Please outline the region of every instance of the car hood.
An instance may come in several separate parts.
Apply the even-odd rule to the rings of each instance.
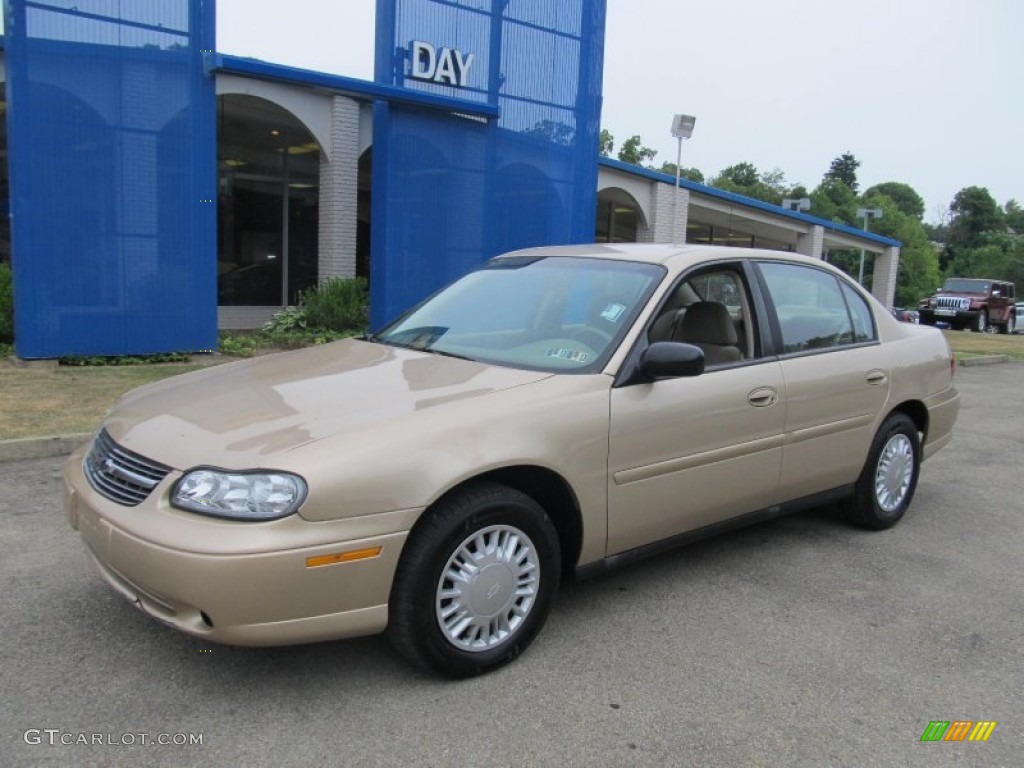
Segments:
[[[320,346],[219,366],[148,385],[125,395],[104,423],[112,438],[127,449],[180,470],[201,464],[226,468],[273,467],[276,457],[310,443],[465,400],[482,398],[500,391],[549,378],[550,373],[507,368],[351,339]]]

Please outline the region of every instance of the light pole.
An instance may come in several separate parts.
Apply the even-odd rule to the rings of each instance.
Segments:
[[[696,119],[694,115],[676,114],[673,119],[671,131],[672,135],[677,138],[677,153],[676,174],[673,201],[672,242],[674,243],[676,238],[678,217],[678,201],[681,171],[681,153],[682,141],[691,137]]]
[[[796,199],[787,198],[782,200],[782,207],[791,210],[799,212],[808,211],[811,205],[811,200],[807,197]]]
[[[869,219],[874,218],[879,219],[883,217],[883,209],[879,208],[868,209],[864,208],[857,209],[856,217],[864,220],[864,232],[869,232]],[[865,254],[865,249],[861,247],[860,254],[860,258],[858,284],[863,285]]]

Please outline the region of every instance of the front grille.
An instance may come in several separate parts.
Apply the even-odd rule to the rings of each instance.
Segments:
[[[159,464],[117,445],[105,430],[100,430],[84,462],[84,472],[89,482],[96,491],[112,501],[127,506],[135,506],[145,499],[170,471],[169,467]]]
[[[966,298],[954,297],[940,296],[936,298],[936,308],[942,309],[965,310],[969,308],[970,304],[970,299]]]

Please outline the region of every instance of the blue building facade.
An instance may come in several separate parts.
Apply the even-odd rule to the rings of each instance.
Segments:
[[[891,303],[899,242],[692,183],[598,156],[605,14],[604,0],[377,0],[376,76],[372,82],[215,53],[214,0],[153,0],[129,4],[106,0],[7,0],[7,32],[0,69],[6,84],[0,148],[7,151],[10,178],[0,177],[0,198],[10,197],[10,231],[0,228],[0,262],[11,259],[15,276],[16,354],[24,358],[215,349],[218,329],[258,327],[282,307],[297,303],[302,292],[328,278],[362,276],[370,279],[372,324],[377,327],[496,253],[531,245],[596,242],[699,242],[793,250],[821,257],[831,248],[865,248],[874,255],[874,292]]]

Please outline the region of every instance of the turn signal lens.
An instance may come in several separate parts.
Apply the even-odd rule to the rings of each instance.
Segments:
[[[306,558],[306,566],[310,568],[360,560],[378,557],[382,550],[381,546],[367,548],[313,557]]]

